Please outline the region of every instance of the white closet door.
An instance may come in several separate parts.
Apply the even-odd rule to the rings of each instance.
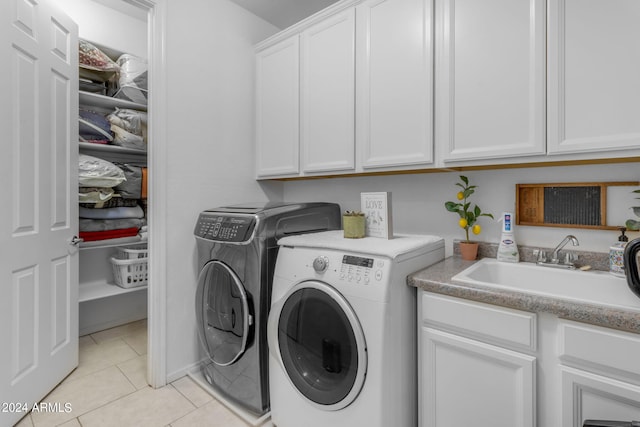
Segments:
[[[0,341],[3,349],[0,353],[0,402],[22,402],[32,405],[41,399],[78,365],[78,250],[69,243],[78,230],[77,194],[78,26],[53,6],[49,0],[5,0],[0,3],[0,56],[6,59],[0,70],[0,126],[3,130],[3,154],[0,158],[0,178],[4,190],[2,207],[0,211],[0,248],[2,295],[0,299]],[[0,425],[11,425],[25,415],[14,407],[12,411],[0,412]]]
[[[303,32],[301,36],[302,51],[301,73],[301,136],[303,167],[303,172],[314,172],[348,170],[353,170],[355,157],[355,51],[355,9],[349,9],[344,12],[331,17]]]

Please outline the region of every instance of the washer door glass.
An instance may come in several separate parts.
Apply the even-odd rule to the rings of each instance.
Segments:
[[[362,330],[355,314],[346,300],[333,288],[321,282],[304,282],[294,287],[284,299],[279,317],[277,332],[279,349],[282,363],[291,381],[301,394],[315,404],[324,405],[325,409],[334,410],[347,406],[356,398],[364,382],[366,370],[366,347]]]
[[[200,339],[211,360],[218,365],[225,366],[234,363],[245,351],[252,321],[246,292],[238,276],[225,264],[219,261],[210,261],[205,265],[200,274],[196,296],[196,310]]]

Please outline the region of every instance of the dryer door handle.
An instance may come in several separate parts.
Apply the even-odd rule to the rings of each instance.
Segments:
[[[280,354],[278,340],[278,323],[284,302],[282,299],[272,304],[267,322],[267,341],[269,352],[277,361],[280,365],[284,368]]]

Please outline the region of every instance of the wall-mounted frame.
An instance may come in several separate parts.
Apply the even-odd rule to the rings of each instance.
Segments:
[[[613,221],[608,219],[608,215],[613,210],[617,211],[628,208],[632,205],[625,194],[637,189],[640,183],[636,182],[605,182],[516,184],[516,221],[518,225],[614,230],[624,225],[624,211],[617,212]],[[615,200],[609,200],[610,187],[620,187],[622,191],[615,192]]]

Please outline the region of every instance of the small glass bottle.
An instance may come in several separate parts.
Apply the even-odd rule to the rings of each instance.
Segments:
[[[622,234],[618,237],[618,241],[611,246],[609,252],[609,263],[610,273],[617,276],[625,277],[624,262],[624,254],[625,248],[628,242],[628,237],[625,235],[626,229],[625,227],[618,228]]]

